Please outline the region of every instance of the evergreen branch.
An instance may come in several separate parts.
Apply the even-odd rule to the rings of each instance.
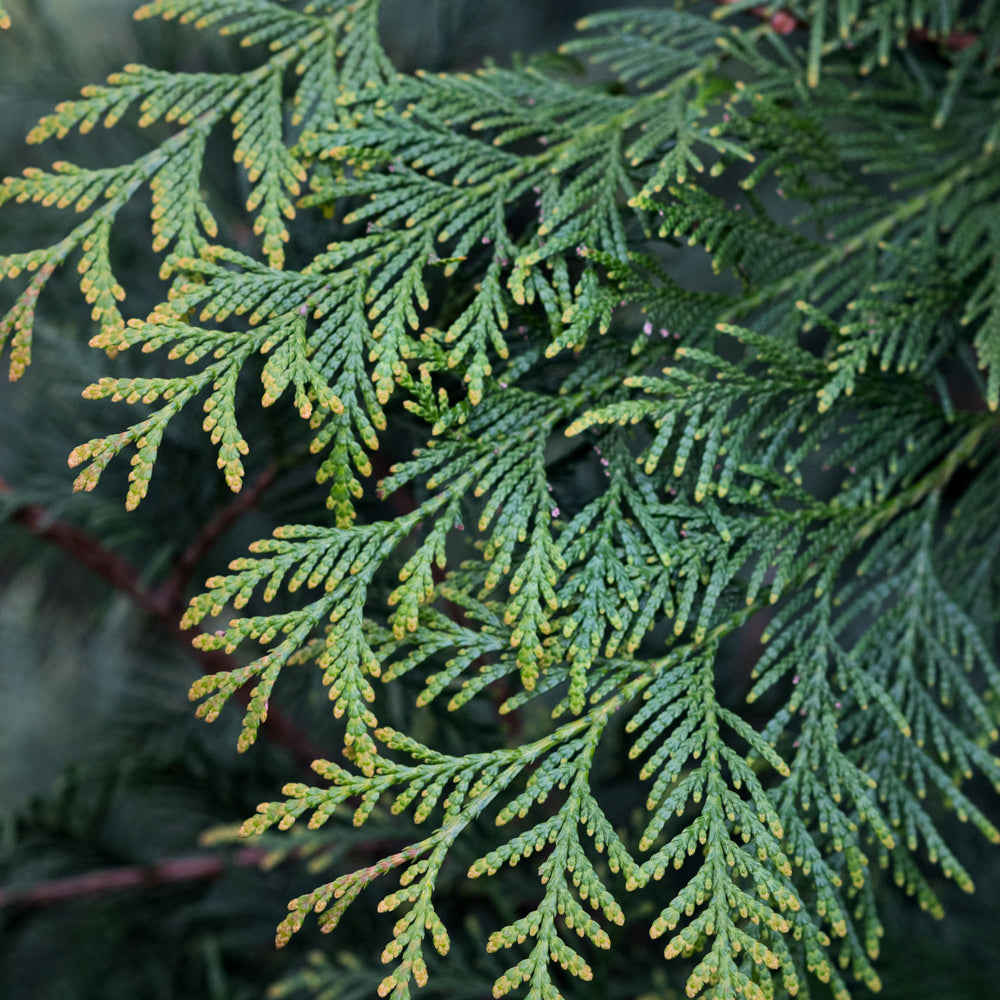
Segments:
[[[775,284],[743,298],[724,313],[721,322],[729,322],[751,314],[770,300],[785,296],[841,264],[845,259],[867,248],[878,247],[890,234],[908,221],[945,201],[947,197],[966,183],[989,164],[990,158],[986,153],[977,158],[957,165],[935,186],[898,203],[888,202],[889,211],[882,213],[880,218],[823,252],[802,271],[791,274]]]
[[[251,682],[238,749],[253,743],[284,668],[313,661],[328,687],[347,765],[315,760],[324,788],[293,782],[242,827],[247,836],[307,820],[315,831],[346,806],[359,826],[386,809],[434,831],[294,900],[277,936],[283,945],[314,910],[330,931],[364,887],[394,871],[400,879],[379,910],[403,909],[382,960],[393,965],[379,992],[403,1000],[428,979],[427,948],[450,949],[438,902],[440,875],[475,819],[510,828],[468,870],[476,878],[536,854],[542,892],[489,938],[488,949],[527,948],[493,985],[496,996],[526,986],[532,1000],[558,998],[556,966],[586,981],[593,966],[565,940],[568,929],[603,949],[626,913],[590,846],[628,891],[682,870],[651,930],[669,936],[664,955],[694,959],[687,994],[717,1000],[805,992],[810,975],[847,1000],[846,973],[875,988],[878,924],[870,856],[934,913],[940,906],[918,850],[963,888],[973,882],[921,799],[931,789],[993,841],[1000,834],[960,782],[977,773],[998,786],[995,637],[1000,547],[996,511],[995,414],[958,411],[949,378],[993,410],[1000,396],[995,147],[998,141],[995,0],[960,23],[954,9],[884,0],[726,4],[773,22],[722,33],[701,14],[656,8],[591,15],[563,51],[609,67],[614,82],[585,88],[532,62],[466,74],[397,74],[379,45],[378,2],[311,2],[302,9],[265,0],[154,0],[139,16],[179,17],[270,51],[246,74],[168,74],[133,66],[42,120],[33,139],[111,121],[138,102],[142,124],[174,120],[183,130],[136,163],[91,171],[63,164],[4,182],[0,196],[91,214],[54,247],[4,257],[3,272],[37,271],[0,327],[17,376],[27,364],[35,300],[54,269],[79,249],[82,291],[101,327],[91,343],[112,353],[137,346],[195,366],[186,375],[99,379],[85,395],[160,407],[122,432],[81,445],[71,458],[86,489],[126,444],[137,448],[127,506],[143,498],[166,426],[185,404],[205,393],[205,425],[230,488],[241,490],[248,444],[236,423],[236,386],[258,354],[264,407],[288,393],[309,430],[331,517],[277,527],[190,602],[184,629],[236,612],[222,627],[195,635],[201,656],[220,658],[189,692],[208,721]],[[488,690],[502,714],[531,705],[515,741],[492,749],[441,751],[381,723],[397,702],[376,683],[414,686],[421,709],[445,694],[459,725],[476,725]],[[109,254],[116,211],[146,182],[168,298],[144,319],[125,321]],[[229,118],[262,259],[223,245],[198,177],[210,129]],[[638,861],[599,803],[598,748],[615,717],[649,787]],[[748,700],[771,690],[774,708],[762,732],[730,704],[739,675],[719,646],[772,607]],[[243,505],[240,500],[189,547],[157,597],[125,577],[141,599],[173,605],[190,568]],[[736,291],[696,291],[673,268],[681,243],[703,249]],[[979,36],[963,50],[894,55],[913,29],[945,38],[970,26]],[[331,218],[326,249],[304,245],[305,264],[284,254],[312,207]],[[364,482],[387,440],[394,458],[368,507]],[[246,665],[223,659],[249,640],[263,647]],[[941,538],[942,500],[955,496],[959,515]],[[789,221],[778,197],[803,208]]]
[[[853,535],[855,544],[860,545],[902,512],[918,505],[928,497],[940,493],[948,484],[959,469],[973,461],[981,450],[985,438],[1000,431],[1000,425],[995,418],[991,415],[974,421],[971,427],[949,451],[932,471],[928,472],[924,477],[886,502],[881,508],[871,513]]]

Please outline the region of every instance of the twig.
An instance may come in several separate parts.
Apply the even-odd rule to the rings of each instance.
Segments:
[[[175,561],[170,575],[156,593],[171,612],[176,611],[178,617],[183,611],[184,595],[193,574],[214,543],[241,517],[256,506],[263,494],[273,484],[278,467],[273,463],[265,468],[250,487],[244,490],[206,522],[201,531]]]
[[[18,889],[0,889],[0,907],[38,907],[76,898],[135,888],[147,888],[174,883],[213,879],[221,876],[229,866],[250,867],[258,865],[269,853],[265,848],[247,847],[238,850],[227,856],[216,854],[197,855],[168,858],[146,864],[139,864],[97,870],[77,875],[40,881]]]
[[[124,593],[151,615],[158,618],[164,612],[161,603],[147,588],[143,587],[134,568],[118,554],[105,548],[99,541],[75,526],[53,519],[45,507],[39,504],[25,504],[14,509],[8,518],[14,523],[18,524],[34,536],[55,546],[71,557],[74,561],[95,573],[117,591]],[[0,494],[12,495],[16,491],[0,476]]]
[[[45,507],[39,504],[25,504],[13,510],[9,518],[36,537],[53,545],[96,574],[114,589],[127,595],[197,661],[204,673],[209,674],[231,670],[233,665],[229,657],[219,650],[200,650],[190,645],[198,631],[186,632],[179,628],[183,591],[165,587],[157,589],[144,586],[133,566],[121,556],[107,548],[99,539],[72,525],[53,519]],[[312,761],[325,755],[317,746],[274,706],[270,706],[262,732],[274,743],[287,749],[300,764],[309,769]],[[215,526],[219,534],[251,506],[253,502],[231,505],[208,523]],[[0,494],[14,492],[7,482],[0,476]],[[249,700],[249,692],[241,689],[236,696],[244,706]],[[205,530],[199,538],[206,548],[214,541]],[[266,485],[259,481],[254,488],[258,499]],[[184,555],[190,557],[195,545]]]
[[[909,40],[915,42],[927,42],[933,44],[937,44],[954,51],[962,51],[974,45],[979,39],[979,34],[972,32],[953,32],[945,36],[935,35],[925,29],[919,29],[913,28],[908,33]]]

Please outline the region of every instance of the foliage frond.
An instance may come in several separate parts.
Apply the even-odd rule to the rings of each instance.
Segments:
[[[228,488],[242,489],[248,450],[269,445],[242,395],[259,378],[262,408],[290,399],[303,447],[271,442],[281,468],[308,466],[323,495],[299,489],[284,524],[208,581],[182,618],[200,650],[234,658],[190,689],[206,721],[247,688],[239,750],[254,743],[284,672],[313,663],[329,693],[343,763],[315,761],[324,788],[293,781],[242,826],[249,838],[306,824],[320,839],[335,815],[422,829],[293,901],[276,939],[285,945],[313,911],[329,932],[366,887],[396,877],[378,911],[397,912],[379,995],[407,999],[451,946],[444,884],[454,866],[489,888],[507,865],[538,876],[485,942],[488,952],[511,952],[492,992],[553,1000],[591,979],[622,925],[645,912],[692,1000],[806,997],[813,980],[847,1000],[855,982],[877,989],[882,871],[933,914],[941,911],[938,873],[971,890],[973,878],[950,835],[947,812],[1000,841],[982,792],[1000,786],[997,643],[1000,350],[999,16],[993,0],[972,9],[886,0],[724,5],[716,13],[656,8],[589,15],[558,57],[449,73],[399,73],[381,45],[378,1],[155,0],[136,12],[239,39],[249,68],[235,73],[175,73],[133,64],[44,117],[28,138],[35,143],[134,118],[149,149],[130,163],[90,168],[60,161],[3,181],[0,200],[82,216],[54,243],[0,255],[0,277],[18,283],[0,329],[14,379],[27,369],[37,298],[71,258],[94,325],[90,341],[117,367],[84,390],[85,397],[145,407],[127,427],[76,447],[77,489],[91,490],[115,455],[134,449],[126,507],[145,498],[160,448],[195,399]],[[148,190],[161,302],[137,317],[116,249],[125,207]],[[210,150],[224,144],[236,166],[233,205],[208,175]],[[645,782],[642,801],[614,797],[608,783]]]

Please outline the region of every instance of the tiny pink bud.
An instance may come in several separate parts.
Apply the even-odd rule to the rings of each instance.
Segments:
[[[799,24],[798,20],[792,15],[785,11],[778,11],[771,17],[770,21],[771,25],[777,34],[782,35],[788,35],[795,31]]]

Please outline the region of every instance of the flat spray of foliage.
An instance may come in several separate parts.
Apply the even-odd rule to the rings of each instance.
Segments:
[[[563,55],[598,67],[582,82],[557,61],[465,73],[400,75],[379,44],[379,0],[154,0],[135,14],[223,32],[259,58],[245,73],[181,73],[132,64],[39,121],[30,143],[110,125],[129,113],[167,139],[133,162],[93,169],[62,162],[3,181],[0,198],[66,209],[73,226],[57,244],[0,257],[16,300],[0,325],[13,379],[29,364],[35,302],[55,269],[74,266],[112,372],[83,395],[143,405],[136,423],[73,450],[77,489],[90,490],[121,451],[132,453],[128,509],[145,497],[166,426],[184,406],[199,406],[224,479],[238,492],[249,447],[236,423],[237,399],[259,377],[264,407],[291,405],[310,430],[317,478],[329,485],[328,511],[276,529],[192,600],[183,625],[211,624],[198,645],[234,653],[234,669],[198,680],[190,694],[210,722],[239,688],[253,682],[239,747],[252,745],[282,670],[318,667],[343,738],[341,760],[316,760],[317,785],[290,784],[243,826],[245,836],[387,809],[414,827],[409,845],[292,900],[277,937],[284,945],[312,914],[330,931],[363,889],[382,894],[387,972],[378,993],[402,999],[427,980],[427,950],[449,951],[449,934],[437,912],[436,880],[470,823],[492,827],[495,847],[468,867],[469,879],[503,879],[507,863],[537,870],[537,891],[484,944],[509,956],[493,995],[589,996],[590,960],[638,897],[690,997],[762,999],[878,986],[877,868],[934,913],[933,866],[968,890],[972,882],[935,824],[946,806],[995,842],[1000,834],[962,786],[999,787],[996,634],[1000,554],[1000,103],[998,2],[797,1],[751,16],[752,0],[695,12],[664,5],[587,17]],[[453,757],[378,722],[379,688],[409,673],[422,681],[413,717],[482,704],[532,720],[502,746]],[[162,258],[163,304],[134,318],[111,264],[116,214],[142,190],[152,193],[152,249]],[[210,134],[227,135],[242,171],[257,252],[224,245],[200,182]],[[599,748],[614,729],[649,791],[641,824],[609,819],[601,800]],[[376,481],[372,465],[403,427],[426,442]],[[163,351],[162,375],[129,377],[129,350]],[[745,669],[719,645],[764,621],[762,647],[744,644]],[[719,281],[680,281],[683,253],[711,263]],[[325,245],[303,246],[294,233],[308,215]]]

